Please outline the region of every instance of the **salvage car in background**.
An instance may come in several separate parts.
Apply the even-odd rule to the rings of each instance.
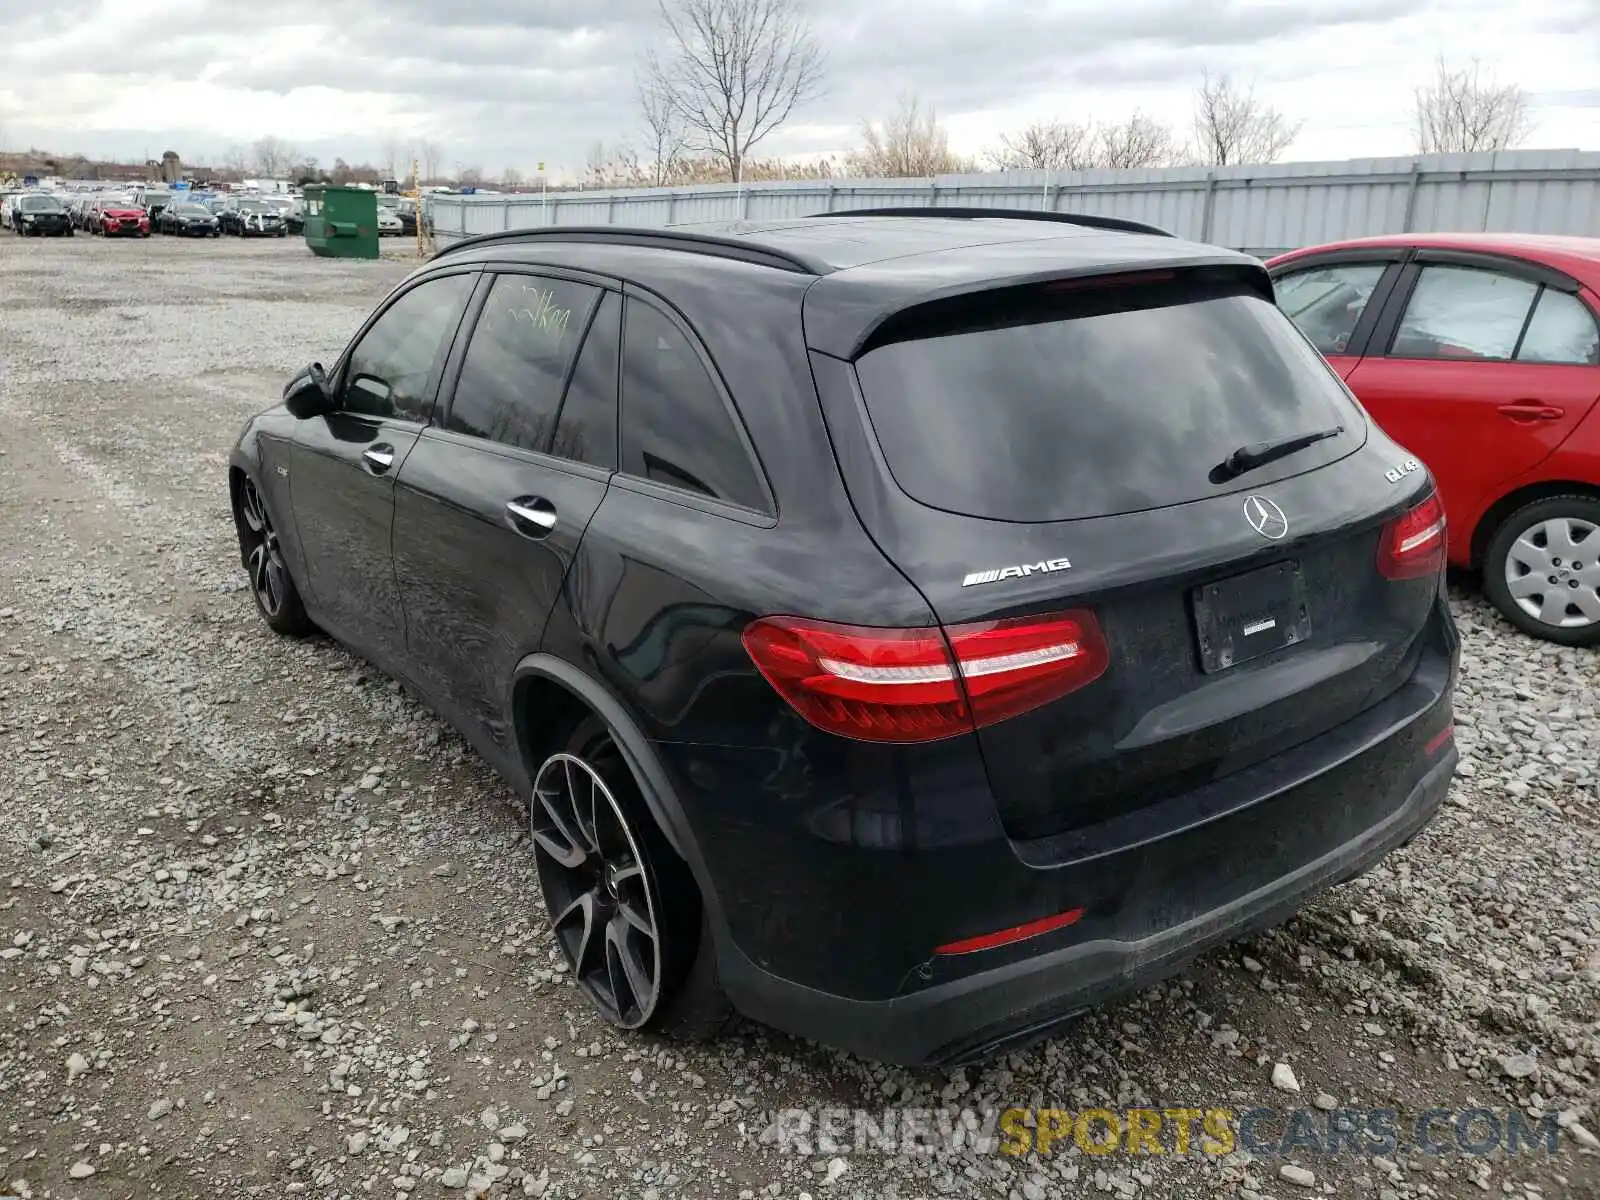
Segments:
[[[377,231],[379,236],[401,236],[404,232],[404,224],[394,208],[381,205],[377,207],[376,218]]]
[[[415,237],[417,230],[417,201],[410,197],[401,197],[392,210],[402,223],[402,233],[407,236]]]
[[[159,186],[144,185],[134,189],[133,201],[146,212],[152,222],[156,220],[163,209],[175,200],[174,194],[170,189]]]
[[[85,223],[89,232],[106,236],[148,237],[151,230],[150,216],[141,208],[124,199],[101,199],[91,206]]]
[[[277,208],[261,200],[250,198],[243,198],[229,201],[217,215],[221,230],[239,237],[262,236],[284,237],[287,233],[287,222]]]
[[[217,219],[206,205],[195,203],[175,203],[165,207],[156,221],[159,232],[181,236],[204,237],[220,237],[220,227]]]
[[[1522,235],[1390,235],[1306,248],[1269,260],[1280,305],[1324,355],[1386,432],[1412,452],[1436,478],[1448,517],[1450,562],[1482,573],[1485,594],[1510,621],[1530,634],[1567,645],[1600,645],[1600,254],[1600,239]]]
[[[73,236],[74,230],[66,205],[58,196],[45,193],[24,193],[13,201],[11,217],[13,231],[23,236]]]

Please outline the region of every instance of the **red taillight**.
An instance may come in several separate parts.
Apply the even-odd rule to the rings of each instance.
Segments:
[[[745,648],[764,677],[807,721],[827,731],[862,740],[904,742],[937,740],[997,722],[1053,701],[1097,679],[1108,667],[1109,653],[1094,616],[1085,610],[1043,616],[990,621],[940,628],[891,629],[842,625],[794,617],[767,617],[750,624],[743,636]]]
[[[1378,559],[1379,570],[1386,577],[1393,580],[1413,579],[1437,574],[1444,568],[1446,560],[1446,515],[1436,491],[1411,509],[1385,526],[1381,537]]]

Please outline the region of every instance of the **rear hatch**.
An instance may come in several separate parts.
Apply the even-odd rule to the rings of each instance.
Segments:
[[[832,428],[853,408],[867,452],[840,454],[848,486],[871,535],[928,599],[960,661],[983,660],[966,678],[989,778],[1007,831],[1015,840],[1054,838],[1062,852],[1088,853],[1148,836],[1139,814],[1324,733],[1390,694],[1410,675],[1439,584],[1442,529],[1406,550],[1407,563],[1379,569],[1395,521],[1428,493],[1426,474],[1392,471],[1405,457],[1377,432],[1321,358],[1272,304],[1264,275],[1250,267],[1207,267],[1065,281],[924,304],[887,320],[850,365],[818,356],[817,373]],[[1224,465],[1237,449],[1254,445],[1256,460]],[[1322,436],[1285,453],[1280,444],[1311,432]]]

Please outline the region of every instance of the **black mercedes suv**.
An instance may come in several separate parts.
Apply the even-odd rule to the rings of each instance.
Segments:
[[[612,1024],[709,1036],[734,1012],[881,1060],[956,1064],[1027,1043],[1104,998],[1167,974],[1209,946],[1271,924],[1414,837],[1440,805],[1457,759],[1450,732],[1458,643],[1443,591],[1444,516],[1427,469],[1383,435],[1276,305],[1259,261],[1120,220],[932,208],[637,230],[562,227],[471,237],[442,251],[393,290],[330,369],[308,366],[245,431],[231,457],[230,490],[243,559],[262,615],[286,635],[321,628],[415,689],[529,799],[531,852],[557,943],[587,997]]]

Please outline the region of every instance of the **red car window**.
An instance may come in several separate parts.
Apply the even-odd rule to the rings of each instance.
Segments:
[[[1449,265],[1423,266],[1390,350],[1391,356],[1418,359],[1442,358],[1511,360],[1540,287],[1535,283],[1490,270]]]
[[[1274,284],[1279,306],[1296,324],[1319,351],[1327,356],[1346,353],[1350,339],[1367,303],[1386,269],[1386,263],[1346,263],[1308,269],[1279,277]]]
[[[1516,355],[1518,361],[1552,364],[1600,365],[1600,323],[1578,296],[1545,288],[1541,293]]]

